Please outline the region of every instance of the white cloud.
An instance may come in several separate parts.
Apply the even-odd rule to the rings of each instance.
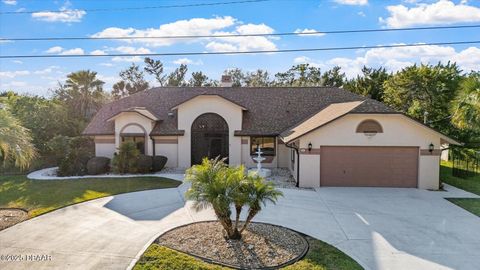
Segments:
[[[346,5],[366,5],[368,4],[368,0],[335,0],[333,1],[339,4]]]
[[[138,56],[128,57],[119,57],[117,56],[112,58],[112,61],[117,62],[142,62],[143,60],[143,58]]]
[[[10,82],[5,84],[4,87],[24,87],[28,85],[26,82],[20,81],[12,81]]]
[[[113,51],[125,54],[148,54],[152,53],[149,49],[145,48],[142,47],[138,48],[127,46],[119,46],[121,47],[111,48],[108,50]]]
[[[111,63],[100,63],[99,65],[108,67],[112,67],[114,65]]]
[[[417,63],[426,63],[435,64],[438,62],[448,62],[446,61],[456,62],[464,71],[479,70],[480,64],[480,48],[472,47],[457,52],[454,47],[447,46],[428,45],[430,46],[408,47],[384,48],[377,48],[361,51],[361,55],[353,58],[339,57],[327,60],[323,62],[314,60],[304,56],[295,58],[293,63],[308,63],[326,69],[339,65],[349,78],[353,77],[361,73],[361,69],[364,65],[371,67],[378,67],[383,66],[389,71],[397,71],[407,66]]]
[[[52,47],[45,51],[47,53],[59,53],[63,51],[64,49],[60,46],[56,46]]]
[[[362,17],[366,17],[366,14],[362,11],[358,12],[357,14]]]
[[[201,60],[195,61],[188,58],[179,58],[181,59],[174,60],[172,63],[179,65],[183,64],[188,65],[203,65],[203,62]]]
[[[106,53],[105,51],[101,50],[95,50],[89,53],[92,55],[105,55]]]
[[[23,61],[17,60],[13,60],[12,62],[16,64],[23,64]]]
[[[84,15],[87,13],[83,10],[73,9],[75,10],[68,10],[64,8],[63,8],[56,12],[48,11],[44,11],[32,13],[32,18],[36,19],[37,20],[49,22],[69,22],[67,23],[76,22],[80,22]]]
[[[0,77],[7,78],[14,78],[20,76],[25,76],[30,74],[30,71],[26,70],[23,70],[19,71],[0,71]]]
[[[16,5],[17,3],[17,1],[15,0],[3,0],[2,2],[7,5]]]
[[[181,20],[161,25],[157,28],[138,29],[132,28],[124,28],[110,27],[91,36],[93,37],[147,37],[170,36],[201,36],[239,34],[268,34],[273,33],[274,29],[264,24],[245,24],[230,16],[207,18],[194,18],[187,20]],[[186,38],[168,39],[123,39],[119,41],[130,43],[140,43],[150,47],[170,46],[174,44],[184,43],[182,44],[199,43],[204,44],[206,49],[212,51],[229,51],[252,50],[276,50],[276,45],[271,41],[279,38],[275,37],[252,36],[250,37],[239,37],[231,38],[227,37],[211,38],[200,38],[190,39]]]
[[[60,53],[60,55],[81,55],[85,54],[84,50],[81,48],[75,48],[73,49],[65,50]]]
[[[38,70],[33,72],[34,74],[39,75],[43,75],[52,73],[55,70],[60,68],[57,66],[50,66],[42,70]]]
[[[297,29],[293,32],[298,33],[299,33],[299,36],[314,37],[324,36],[326,34],[322,33],[316,33],[314,32],[320,32],[314,29],[310,29],[306,28],[304,29]],[[314,33],[316,34],[310,34],[313,33]]]
[[[442,0],[430,4],[420,3],[410,8],[403,5],[398,5],[388,6],[387,9],[389,13],[389,17],[385,19],[383,18],[379,18],[380,22],[390,27],[398,28],[401,27],[408,27],[416,25],[429,25],[448,24],[461,23],[480,22],[480,8],[478,7],[468,5],[467,2],[456,4],[448,0]]]

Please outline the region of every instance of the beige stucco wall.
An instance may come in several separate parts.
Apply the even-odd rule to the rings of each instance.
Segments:
[[[116,149],[115,150],[114,136],[96,136],[94,137],[95,145],[95,155],[101,157],[113,158],[113,155]]]
[[[237,165],[241,164],[242,158],[241,141],[241,137],[234,136],[234,130],[241,130],[242,122],[242,108],[235,104],[218,96],[198,96],[178,106],[178,129],[186,131],[185,132],[184,136],[179,136],[178,143],[178,167],[189,167],[191,164],[191,127],[194,120],[199,116],[205,113],[215,113],[223,117],[227,123],[229,128],[229,163],[232,165]]]
[[[432,142],[437,150],[440,146],[440,135],[429,129],[402,115],[391,115],[349,114],[323,127],[305,135],[300,138],[300,148],[307,148],[310,142],[315,150],[323,145],[338,146],[416,146],[422,149],[427,149]],[[320,184],[320,155],[314,155],[300,154],[300,185],[306,187],[318,187]],[[438,189],[439,161],[439,156],[420,156],[419,163],[419,188]],[[376,135],[372,137],[368,137],[361,133],[356,133],[355,131],[358,124],[367,119],[373,119],[379,122],[382,126],[384,132]]]
[[[155,139],[155,153],[158,157],[159,155],[166,156],[168,159],[166,165],[166,167],[178,167],[178,142],[176,144],[175,141],[178,141],[177,137],[178,136],[160,136],[158,137],[154,137]]]
[[[281,143],[278,142],[278,139],[277,141],[277,166],[279,167],[286,168],[290,167],[290,160],[291,162],[290,155],[290,149],[285,146],[285,144]]]
[[[143,133],[143,130],[136,125],[141,125],[146,132],[146,138],[145,142],[147,146],[147,150],[145,154],[148,155],[153,155],[153,146],[149,136],[154,124],[154,122],[146,117],[138,113],[132,112],[124,112],[114,119],[115,123],[115,147],[118,148],[121,142],[120,136],[120,132],[127,133]]]

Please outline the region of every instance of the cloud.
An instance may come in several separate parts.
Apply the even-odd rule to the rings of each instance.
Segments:
[[[415,26],[416,25],[436,25],[460,23],[480,22],[480,7],[470,6],[465,2],[456,4],[448,0],[441,0],[437,2],[429,4],[420,3],[410,8],[403,5],[386,6],[390,16],[385,19],[380,17],[379,21],[387,26],[395,28]]]
[[[269,34],[275,32],[272,28],[264,24],[245,24],[230,16],[206,18],[194,18],[187,20],[181,20],[161,25],[157,28],[140,29],[111,27],[92,35],[92,37],[142,37],[175,36],[202,36],[240,34]],[[130,43],[139,43],[149,47],[153,47],[170,46],[176,44],[202,43],[208,51],[230,51],[253,50],[276,50],[276,45],[271,41],[279,38],[277,37],[249,36],[251,37],[238,37],[232,38],[228,37],[208,38],[185,38],[153,39],[123,39],[119,41]]]
[[[199,60],[198,61],[194,61],[188,58],[179,58],[181,59],[174,60],[172,63],[179,65],[183,64],[188,65],[203,65],[203,61]]]
[[[30,74],[30,71],[26,70],[22,70],[20,71],[0,71],[0,78],[14,78],[20,76],[25,76]]]
[[[17,60],[13,60],[12,62],[16,64],[23,64],[23,61]]]
[[[38,70],[33,72],[33,74],[39,75],[43,75],[52,73],[55,70],[60,68],[57,66],[50,66],[42,70]]]
[[[64,50],[64,51],[59,54],[61,55],[81,55],[85,54],[84,50],[81,48],[73,48],[75,49]]]
[[[335,0],[333,1],[339,4],[346,5],[366,5],[368,4],[368,0]]]
[[[106,53],[105,51],[101,50],[95,50],[91,52],[90,51],[90,55],[105,55]]]
[[[49,22],[65,22],[69,23],[74,22],[80,22],[81,20],[86,14],[85,10],[74,9],[70,9],[71,3],[67,0],[64,5],[60,9],[59,11],[45,11],[35,12],[31,14],[32,18],[37,20]]]
[[[435,64],[439,62],[448,62],[446,61],[456,62],[464,71],[468,72],[471,70],[479,70],[480,64],[480,48],[474,47],[470,47],[461,51],[457,51],[454,47],[447,46],[429,45],[430,46],[408,47],[384,48],[376,48],[358,52],[362,55],[353,58],[341,57],[334,58],[324,61],[317,61],[304,56],[298,57],[294,59],[294,63],[310,63],[323,69],[327,69],[337,65],[341,67],[348,77],[353,77],[361,73],[361,69],[364,65],[371,67],[378,67],[383,66],[389,71],[397,71],[407,66],[417,63],[425,63]]]
[[[295,33],[299,33],[299,36],[314,37],[324,36],[326,34],[324,33],[308,34],[311,33],[320,32],[314,29],[309,29],[307,28],[303,29],[297,29],[293,32]]]
[[[15,0],[2,0],[3,3],[7,5],[16,5],[17,3],[17,1]]]
[[[47,53],[59,53],[63,51],[64,49],[60,46],[56,46],[52,47],[45,51]]]
[[[121,57],[117,56],[112,58],[112,61],[117,62],[142,62],[143,60],[143,58],[138,56],[126,57]]]
[[[111,63],[100,63],[99,65],[108,67],[112,67],[114,65]]]
[[[119,46],[121,47],[111,48],[108,50],[113,51],[125,54],[149,54],[153,52],[148,49],[143,47],[137,48],[129,46]]]

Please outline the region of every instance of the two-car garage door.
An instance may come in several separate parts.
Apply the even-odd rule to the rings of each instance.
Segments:
[[[320,152],[320,186],[353,186],[376,187],[417,187],[418,171],[418,161],[419,151],[418,147],[380,147],[346,146],[322,146]]]

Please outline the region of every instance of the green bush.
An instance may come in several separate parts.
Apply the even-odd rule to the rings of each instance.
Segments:
[[[112,162],[113,172],[122,174],[127,173],[137,173],[137,166],[138,158],[141,152],[136,148],[136,144],[133,142],[125,142],[120,145],[119,152],[115,154]]]
[[[145,155],[141,154],[143,155],[139,155],[137,163],[137,173],[151,173],[152,171],[152,165],[153,163],[152,158],[154,157]]]
[[[153,171],[156,172],[161,171],[165,166],[167,162],[168,158],[164,156],[155,156],[153,159]]]
[[[56,164],[60,164],[68,150],[71,139],[71,137],[69,137],[61,135],[57,135],[51,139],[46,143],[46,152],[48,156],[47,159],[48,159]]]
[[[110,166],[110,159],[105,157],[92,157],[87,163],[87,171],[89,175],[93,175],[104,174],[108,172],[109,172]]]
[[[59,165],[58,174],[60,176],[72,176],[83,175],[87,174],[87,164],[88,160],[94,156],[93,149],[93,142],[90,138],[84,137],[73,137],[70,141],[65,157],[61,161]]]

